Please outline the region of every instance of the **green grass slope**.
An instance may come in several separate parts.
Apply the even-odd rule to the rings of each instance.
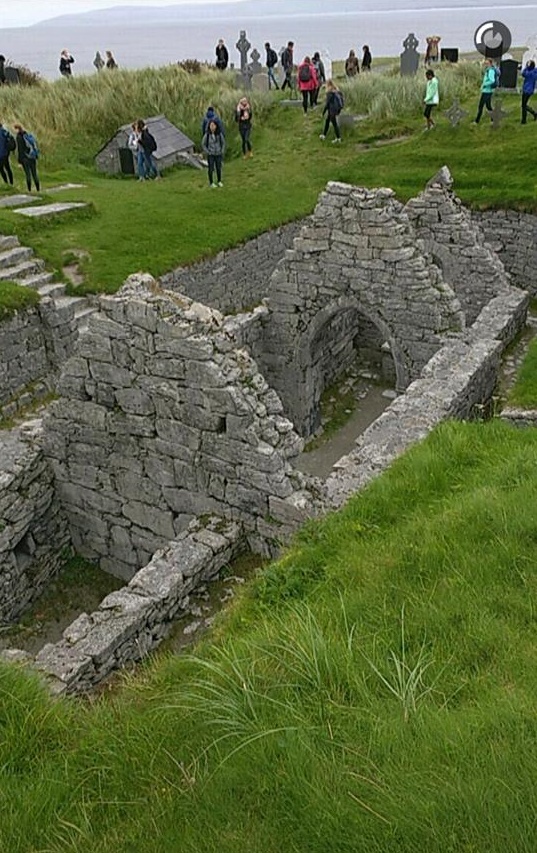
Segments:
[[[32,681],[11,670],[2,670],[0,716],[1,848],[11,851],[105,851],[263,853],[315,851],[471,853],[533,853],[536,821],[537,676],[535,666],[537,433],[517,431],[497,423],[444,425],[338,514],[305,529],[293,549],[258,580],[193,658],[160,657],[114,696],[89,704],[49,700]]]

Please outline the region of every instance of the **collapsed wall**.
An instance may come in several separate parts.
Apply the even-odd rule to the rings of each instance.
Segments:
[[[466,318],[467,325],[473,323],[481,310],[490,300],[508,290],[509,280],[502,262],[485,241],[484,234],[452,191],[453,179],[447,167],[443,167],[428,183],[424,191],[416,198],[409,201],[404,209],[413,224],[418,238],[422,240],[426,250],[442,270],[443,277],[457,295]]]
[[[511,277],[511,283],[527,291],[533,296],[537,295],[537,278],[535,274],[537,267],[537,215],[512,210],[494,210],[492,211],[472,211],[472,218],[484,232],[485,238],[492,250],[496,253]]]
[[[53,473],[43,456],[40,442],[41,436],[40,421],[35,421],[16,429],[0,432],[0,622],[10,622],[18,618],[41,593],[63,562],[69,542],[68,523],[55,498]]]
[[[289,463],[302,448],[302,442],[282,413],[282,403],[267,384],[248,352],[240,347],[232,328],[220,313],[171,292],[161,290],[150,276],[132,276],[118,294],[100,299],[101,313],[90,318],[88,331],[80,337],[77,355],[66,363],[59,385],[62,398],[51,405],[46,424],[45,448],[54,469],[59,499],[69,519],[74,549],[84,557],[99,561],[102,569],[128,579],[151,559],[153,553],[186,529],[195,517],[213,513],[244,522],[253,542],[270,515],[270,498],[285,499],[301,486],[302,478]]]

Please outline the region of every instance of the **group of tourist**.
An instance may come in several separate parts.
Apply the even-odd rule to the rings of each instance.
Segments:
[[[360,63],[355,51],[351,49],[345,63],[345,73],[348,78],[352,78],[360,73]],[[364,45],[362,49],[363,53],[361,67],[362,72],[367,72],[371,71],[372,55],[368,45]]]
[[[485,58],[484,63],[484,70],[481,83],[480,94],[476,116],[472,123],[477,126],[480,122],[485,109],[489,114],[492,121],[492,97],[494,92],[500,84],[500,71],[490,58]],[[521,71],[523,79],[521,102],[521,124],[526,125],[528,113],[533,116],[533,121],[537,120],[537,112],[529,106],[529,101],[535,92],[537,85],[537,69],[535,61],[529,60]],[[425,132],[432,129],[436,126],[432,116],[434,108],[439,104],[439,84],[434,72],[429,68],[426,72],[426,88],[424,100],[424,115],[426,122]]]
[[[127,145],[132,152],[136,163],[136,169],[139,181],[143,181],[151,179],[160,179],[161,175],[154,154],[157,149],[157,143],[153,135],[142,119],[139,119],[132,123]]]
[[[28,193],[32,191],[32,181],[36,190],[40,191],[40,184],[37,169],[37,160],[39,156],[39,149],[35,137],[30,133],[18,122],[13,125],[14,134],[0,122],[0,176],[4,182],[10,186],[14,186],[14,178],[10,160],[11,154],[16,152],[17,159],[24,171]]]
[[[218,188],[223,186],[222,177],[222,165],[226,147],[226,137],[224,123],[212,104],[208,109],[202,121],[202,148],[207,158],[209,187]],[[243,158],[248,159],[253,156],[251,140],[252,118],[252,108],[248,97],[241,97],[235,109],[235,119],[240,133]]]
[[[104,68],[110,70],[114,70],[119,67],[111,51],[106,49],[105,53],[106,59],[103,59],[101,53],[97,49],[93,64],[99,73]],[[72,75],[72,66],[75,62],[75,60],[69,51],[65,48],[60,55],[59,72],[64,77],[69,79]]]

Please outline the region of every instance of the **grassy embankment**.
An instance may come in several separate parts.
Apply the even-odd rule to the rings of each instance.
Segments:
[[[444,425],[339,514],[306,529],[293,549],[252,586],[194,658],[160,657],[110,695],[90,704],[52,701],[33,682],[14,670],[1,670],[0,759],[0,848],[11,851],[189,853],[304,853],[394,853],[534,853],[536,818],[537,678],[535,666],[537,435],[497,423]]]
[[[161,655],[94,703],[51,701],[31,678],[11,669],[0,667],[0,849],[10,852],[145,853],[282,853],[400,853],[534,853],[537,814],[535,752],[537,744],[535,651],[537,436],[494,424],[446,424],[337,515],[306,528],[293,548],[249,589],[191,659]],[[36,226],[1,212],[0,230],[24,228],[23,238],[54,264],[60,263],[62,251],[85,247],[92,256],[86,272],[92,286],[115,288],[125,274],[143,266],[155,272],[231,244],[268,226],[307,213],[328,178],[394,186],[402,198],[418,192],[427,178],[445,161],[453,169],[460,195],[474,204],[535,206],[535,186],[528,178],[528,137],[512,113],[504,130],[443,127],[390,148],[364,151],[357,146],[380,135],[418,132],[420,84],[373,81],[348,88],[347,103],[362,113],[361,86],[379,87],[375,110],[386,111],[392,91],[394,116],[408,87],[409,101],[399,117],[377,116],[348,136],[342,147],[323,146],[317,138],[319,119],[271,109],[263,97],[256,104],[256,158],[244,164],[234,146],[226,166],[226,187],[221,193],[205,191],[201,175],[181,169],[152,185],[94,177],[88,164],[95,145],[135,112],[168,112],[166,97],[178,72],[166,71],[168,84],[158,104],[111,95],[118,111],[102,130],[96,112],[70,137],[58,104],[65,97],[74,111],[86,82],[74,80],[80,89],[50,86],[51,109],[40,114],[37,99],[21,117],[44,141],[43,174],[51,181],[84,178],[94,215]],[[216,98],[198,97],[196,113],[211,99],[228,110],[237,95],[223,92]],[[475,106],[475,75],[472,69],[464,103]],[[186,127],[194,134],[197,117]]]

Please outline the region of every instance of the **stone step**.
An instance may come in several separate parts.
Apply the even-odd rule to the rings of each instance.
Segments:
[[[86,305],[75,309],[75,318],[79,329],[87,328],[87,322],[90,316],[97,312],[98,308],[95,306],[88,305],[86,301]]]
[[[88,207],[88,204],[84,202],[58,202],[45,205],[39,205],[26,208],[15,208],[12,212],[32,218],[36,218],[60,214],[66,211],[74,209]]]
[[[33,274],[43,271],[45,266],[44,261],[35,258],[30,261],[25,261],[15,266],[4,269],[0,269],[0,280],[8,280],[18,282],[20,278],[25,278]]]
[[[56,307],[60,308],[64,308],[69,306],[74,308],[74,312],[76,317],[77,310],[80,311],[84,309],[87,305],[87,299],[84,297],[75,297],[62,295],[62,296],[55,300]]]
[[[42,297],[48,297],[52,298],[57,299],[65,294],[65,284],[61,283],[51,283],[47,284],[41,285],[36,288],[39,293]]]
[[[31,248],[18,246],[0,252],[0,269],[5,269],[9,267],[13,267],[22,262],[30,259],[33,255],[33,251]]]
[[[54,276],[52,272],[42,272],[30,275],[24,278],[18,278],[18,284],[25,287],[30,287],[36,289],[40,289],[42,286],[47,285],[53,280]]]
[[[17,237],[13,235],[0,235],[0,251],[2,251],[16,247],[20,245],[19,241]]]
[[[0,198],[0,207],[6,207],[4,208],[15,207],[22,205],[32,204],[36,201],[42,201],[41,196],[35,196],[24,194],[17,194]]]

